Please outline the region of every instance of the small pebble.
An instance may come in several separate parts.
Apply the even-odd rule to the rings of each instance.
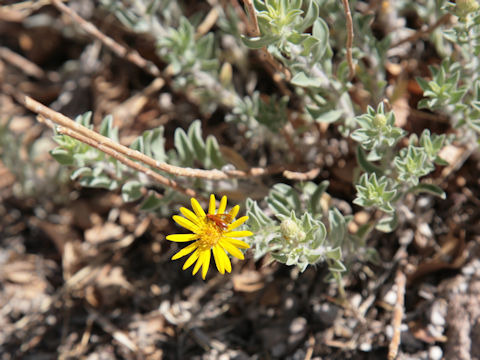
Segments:
[[[368,343],[363,343],[359,345],[359,349],[362,351],[366,352],[370,352],[372,349],[372,344]]]
[[[430,227],[427,223],[420,223],[418,226],[418,231],[424,236],[428,238],[431,238],[433,235],[433,233]]]
[[[443,352],[440,346],[431,346],[429,350],[429,360],[441,360],[443,356]]]
[[[429,197],[420,197],[417,201],[417,206],[421,209],[423,209],[430,208],[432,203],[432,199]]]
[[[433,303],[430,312],[430,321],[433,325],[440,326],[444,326],[446,323],[445,317],[446,317],[448,309],[448,305],[445,299],[439,299]]]
[[[294,319],[290,325],[290,333],[294,334],[302,332],[306,328],[307,322],[308,321],[304,318],[302,317],[298,317]]]
[[[396,292],[392,289],[386,293],[384,297],[384,301],[388,304],[393,306],[394,305],[395,305],[397,298]]]
[[[354,295],[350,297],[350,303],[354,309],[355,307],[357,310],[362,301],[362,298],[360,294],[354,294]]]

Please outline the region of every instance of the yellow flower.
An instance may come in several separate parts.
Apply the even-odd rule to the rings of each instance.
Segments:
[[[205,279],[210,264],[211,254],[210,250],[212,250],[217,269],[222,275],[226,271],[231,273],[231,263],[229,258],[227,252],[239,259],[243,260],[245,255],[238,249],[246,249],[250,247],[248,244],[235,238],[254,235],[249,231],[231,231],[247,221],[249,216],[244,216],[234,221],[233,220],[238,214],[240,208],[237,204],[226,214],[227,197],[223,196],[220,202],[219,208],[216,212],[215,196],[212,194],[209,201],[208,214],[206,214],[196,199],[192,197],[191,204],[194,212],[184,207],[179,208],[183,216],[173,215],[173,219],[176,223],[192,232],[192,234],[173,234],[166,237],[167,240],[178,242],[196,241],[178,252],[172,257],[172,261],[178,259],[186,255],[191,254],[183,266],[183,271],[196,262],[193,272],[194,276],[202,266],[202,278]]]

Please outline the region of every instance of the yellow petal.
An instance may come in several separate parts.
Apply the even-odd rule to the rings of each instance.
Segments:
[[[217,269],[222,275],[225,273],[225,269],[224,262],[223,258],[221,257],[221,253],[225,254],[225,251],[220,246],[216,245],[212,248],[212,249],[215,262]]]
[[[216,202],[215,195],[211,193],[209,201],[208,214],[215,214]]]
[[[167,240],[177,242],[186,242],[195,240],[199,238],[199,235],[195,234],[171,234],[166,237]]]
[[[246,231],[247,230],[243,231],[234,231],[226,232],[224,235],[227,237],[240,237],[251,236],[254,234],[250,231]]]
[[[204,281],[209,268],[211,257],[211,252],[209,251],[205,253],[205,256],[203,261],[202,270],[202,278]]]
[[[218,248],[217,249],[217,256],[215,257],[215,261],[219,263],[223,268],[225,270],[229,273],[230,273],[232,269],[230,260],[225,251],[221,246],[217,245],[212,249]],[[224,271],[220,273],[224,274]],[[214,254],[215,256],[215,251]],[[218,264],[217,267],[218,269]]]
[[[195,275],[203,264],[203,262],[205,258],[206,255],[204,254],[208,251],[209,252],[210,250],[202,250],[198,252],[200,253],[199,254],[198,259],[193,270],[192,274]]]
[[[206,215],[203,209],[195,198],[191,198],[191,204],[194,211],[198,218],[202,219],[206,217]]]
[[[221,246],[233,256],[243,261],[244,257],[243,253],[239,250],[233,245],[229,242],[228,241],[224,241],[223,238],[219,241],[220,246]]]
[[[247,216],[243,216],[232,223],[228,226],[228,230],[231,230],[236,228],[241,225],[247,221],[249,217]]]
[[[224,195],[221,200],[220,203],[217,213],[218,214],[223,214],[225,211],[227,203],[227,197]]]
[[[196,242],[189,245],[178,252],[172,257],[172,260],[175,260],[180,258],[184,256],[189,254],[197,248],[198,248],[198,243]]]
[[[229,242],[236,247],[242,249],[246,249],[250,248],[250,245],[245,242],[238,239],[230,238],[226,237],[222,237],[222,239]]]
[[[223,251],[222,257],[224,258],[224,264],[226,272],[231,273],[231,271],[232,269],[230,260],[226,253]]]
[[[174,221],[181,226],[193,232],[197,232],[199,231],[199,227],[195,224],[189,220],[185,218],[178,215],[174,215],[173,218]]]
[[[235,218],[239,212],[240,208],[240,206],[238,205],[236,205],[230,210],[229,215],[233,216],[231,217],[234,218]]]
[[[191,266],[198,258],[200,253],[198,249],[187,259],[187,260],[184,264],[182,268],[184,270]]]
[[[201,225],[202,224],[202,220],[197,217],[192,211],[184,207],[182,207],[181,206],[180,211],[184,216],[195,224],[197,225]]]

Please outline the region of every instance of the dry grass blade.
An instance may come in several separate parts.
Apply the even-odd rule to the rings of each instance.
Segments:
[[[393,360],[396,359],[401,339],[401,326],[404,313],[404,303],[406,280],[406,275],[401,269],[397,269],[396,278],[395,282],[397,287],[397,298],[393,314],[392,326],[394,331],[392,339],[389,346],[388,357],[389,360]]]
[[[115,41],[110,37],[102,33],[96,26],[82,18],[74,11],[59,0],[52,0],[52,3],[63,13],[70,17],[89,34],[99,40],[110,49],[118,56],[127,60],[133,63],[152,75],[152,76],[157,77],[161,76],[161,72],[155,64],[145,59],[135,50],[129,49]]]

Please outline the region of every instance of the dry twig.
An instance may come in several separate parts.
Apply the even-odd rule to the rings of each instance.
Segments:
[[[417,31],[412,35],[406,38],[402,39],[391,45],[391,48],[394,48],[405,43],[409,42],[413,42],[429,34],[435,30],[438,27],[442,25],[446,24],[450,21],[451,15],[448,13],[444,15],[439,19],[432,25],[424,29]]]
[[[87,310],[92,317],[94,321],[98,323],[106,333],[110,334],[110,336],[128,349],[135,354],[139,355],[139,358],[143,358],[142,354],[141,349],[131,338],[126,331],[121,330],[116,326],[109,320],[98,312],[91,308],[87,308]]]
[[[96,26],[82,18],[74,11],[64,4],[63,4],[61,0],[52,0],[52,3],[63,13],[67,15],[80,26],[89,34],[99,40],[117,55],[133,63],[155,77],[159,77],[161,73],[157,66],[153,63],[145,59],[135,50],[127,48],[101,32]]]
[[[45,77],[45,72],[37,65],[31,61],[20,55],[5,47],[0,47],[0,57],[12,65],[20,69],[25,73],[30,76],[36,77],[37,78],[41,78]]]
[[[219,16],[218,11],[215,7],[213,7],[202,22],[197,28],[195,36],[196,39],[198,39],[207,33],[215,24]]]
[[[256,15],[254,6],[252,0],[245,0],[244,3],[247,9],[247,14],[249,19],[248,26],[248,34],[251,36],[257,37],[261,35]]]
[[[58,125],[57,132],[71,137],[97,149],[114,158],[131,168],[135,170],[143,173],[150,177],[154,180],[163,185],[171,188],[188,196],[195,197],[200,197],[194,190],[184,188],[174,181],[163,176],[140,164],[127,158],[127,157],[104,145],[98,142],[69,129]]]
[[[132,149],[115,142],[108,138],[99,134],[98,133],[83,126],[69,118],[47,107],[35,100],[27,96],[16,96],[17,100],[27,108],[33,112],[41,115],[51,120],[55,123],[80,135],[102,146],[102,148],[109,148],[127,157],[141,162],[155,169],[169,173],[173,175],[180,176],[200,178],[215,180],[256,177],[274,173],[279,173],[289,169],[283,166],[274,166],[267,168],[252,168],[247,171],[235,170],[222,171],[217,169],[209,170],[186,168],[175,166],[155,160],[138,151]]]
[[[406,276],[402,269],[401,265],[396,274],[396,278],[395,282],[397,287],[397,297],[395,306],[393,314],[392,326],[394,331],[392,339],[389,346],[388,357],[389,360],[393,360],[397,357],[398,351],[400,345],[401,337],[401,326],[404,313],[404,303],[406,280]]]
[[[347,61],[349,69],[349,77],[350,81],[355,75],[355,70],[353,62],[352,53],[353,38],[354,36],[353,27],[353,23],[349,5],[348,0],[342,0],[343,5],[346,19],[347,29],[347,38],[346,49]]]

